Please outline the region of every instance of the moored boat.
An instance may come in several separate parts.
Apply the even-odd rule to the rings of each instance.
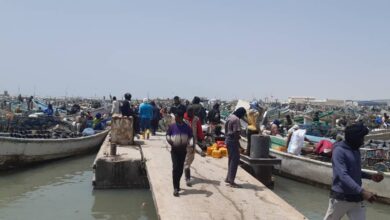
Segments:
[[[390,129],[379,129],[371,131],[370,130],[370,134],[369,134],[364,138],[367,140],[390,140]]]
[[[77,155],[89,152],[97,148],[104,140],[109,131],[110,130],[104,130],[89,136],[84,136],[69,138],[48,139],[38,138],[23,138],[4,136],[0,136],[0,170],[9,169],[15,167],[23,166],[27,164],[34,163],[63,158]]]
[[[300,181],[312,183],[316,183],[325,186],[330,187],[332,182],[332,166],[331,162],[327,162],[302,156],[298,156],[270,148],[270,155],[277,158],[281,159],[282,163],[280,167],[281,174],[286,176]],[[380,201],[385,203],[390,204],[390,172],[384,172],[384,178],[382,182],[376,183],[370,180],[363,179],[363,187],[368,190],[378,195]],[[271,141],[273,146],[285,146],[285,141],[282,137],[271,136]],[[372,174],[376,173],[376,171],[365,169],[361,169],[365,172]]]

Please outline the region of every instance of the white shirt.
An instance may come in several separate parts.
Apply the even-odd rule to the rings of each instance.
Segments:
[[[114,100],[112,104],[112,107],[111,114],[119,114],[120,112],[119,106],[119,102],[116,100]]]

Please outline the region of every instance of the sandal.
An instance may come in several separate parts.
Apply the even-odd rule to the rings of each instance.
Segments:
[[[243,187],[235,183],[230,183],[230,185],[229,186],[233,188],[241,188]]]

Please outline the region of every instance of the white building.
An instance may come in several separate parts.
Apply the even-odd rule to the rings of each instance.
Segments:
[[[317,105],[332,106],[345,106],[346,104],[345,100],[327,99],[318,99],[311,97],[289,97],[288,101],[290,102],[288,103],[305,104]]]
[[[315,100],[315,98],[311,97],[289,97],[288,100],[289,103],[303,104],[307,104],[310,103],[310,102]]]

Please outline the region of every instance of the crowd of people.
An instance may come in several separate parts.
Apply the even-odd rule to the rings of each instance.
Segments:
[[[139,105],[136,101],[132,103],[132,95],[129,93],[125,93],[123,102],[118,101],[116,97],[112,97],[112,105],[111,114],[121,114],[128,117],[133,117],[134,121],[134,129],[135,135],[142,135],[149,132],[154,136],[158,130],[163,131],[167,131],[169,124],[174,123],[174,117],[178,111],[186,112],[189,105],[193,109],[194,115],[199,118],[201,125],[203,125],[210,121],[206,110],[201,103],[201,99],[195,95],[191,103],[187,100],[182,102],[178,96],[173,97],[173,103],[169,104],[165,102],[159,102],[155,100],[150,100],[145,97]],[[211,115],[210,122],[215,125],[220,119],[219,109],[217,108],[211,111]],[[220,106],[217,103],[216,106]]]
[[[220,119],[220,114],[217,108],[219,106],[215,104],[213,110],[209,112],[208,117],[199,108],[199,102],[197,99],[185,109],[185,106],[178,102],[179,98],[175,97],[175,102],[171,109],[173,110],[175,117],[175,122],[171,124],[168,128],[166,135],[168,143],[171,145],[171,155],[173,167],[172,175],[173,177],[174,196],[179,196],[180,186],[180,180],[184,169],[186,184],[191,188],[191,165],[194,160],[194,156],[200,141],[204,139],[203,132],[201,126],[203,120],[209,119],[210,124],[218,125],[217,119]],[[239,162],[240,154],[239,150],[240,146],[239,142],[241,129],[240,120],[246,114],[246,110],[243,108],[238,108],[234,113],[230,115],[225,124],[226,138],[226,143],[229,151],[228,158],[228,169],[227,176],[225,180],[230,186],[236,188],[241,186],[235,183],[235,178]]]
[[[138,110],[130,105],[131,95],[127,94],[121,106],[117,104],[114,96],[113,112],[120,112],[124,115],[138,118],[139,128],[138,132],[143,132],[147,129],[152,129],[152,135],[159,129],[166,129],[166,138],[171,148],[173,195],[178,197],[180,193],[180,180],[184,172],[186,185],[191,187],[191,165],[194,160],[197,149],[205,137],[202,128],[202,124],[208,123],[210,127],[220,126],[221,122],[218,102],[213,107],[207,114],[198,97],[194,97],[193,102],[183,104],[178,96],[174,96],[172,106],[159,106],[153,101],[144,99]],[[327,155],[332,158],[333,180],[328,209],[324,219],[339,219],[346,215],[351,219],[365,219],[365,209],[364,200],[371,202],[376,200],[376,195],[362,187],[362,178],[370,179],[376,182],[383,181],[383,175],[379,173],[375,174],[369,174],[361,171],[361,158],[359,148],[364,144],[364,137],[368,134],[368,130],[361,122],[346,126],[344,139],[340,138],[333,144],[325,140],[318,143],[317,148],[312,150],[318,154]],[[235,182],[240,159],[240,153],[250,154],[250,147],[251,135],[262,133],[258,117],[265,111],[256,102],[252,102],[248,110],[242,107],[238,108],[228,116],[224,124],[225,140],[228,150],[228,169],[225,181],[228,185],[234,188],[242,187]],[[288,128],[286,149],[290,154],[301,155],[302,142],[311,140],[305,139],[305,130],[293,124],[290,117],[287,115],[284,126]],[[241,118],[248,122],[247,131],[248,145],[245,152],[240,152],[240,140],[242,132]],[[269,135],[278,135],[280,124],[275,120],[270,127]],[[167,118],[167,126],[158,127],[159,121]]]
[[[156,103],[156,101],[144,98],[140,105],[131,104],[131,94],[126,93],[121,104],[114,96],[113,98],[111,114],[115,114],[120,113],[124,116],[133,117],[135,135],[140,135],[147,138],[144,134],[151,130],[151,135],[155,135],[158,130],[166,132],[166,138],[171,147],[172,172],[174,196],[179,196],[180,186],[180,180],[184,172],[187,187],[191,187],[191,166],[194,160],[196,152],[205,157],[204,149],[205,145],[204,143],[205,135],[201,125],[209,124],[208,132],[216,130],[221,123],[221,116],[219,108],[220,103],[214,103],[212,109],[207,113],[206,109],[201,103],[201,99],[195,96],[191,102],[187,101],[182,102],[179,96],[175,96],[170,106],[165,103]],[[239,187],[234,181],[237,170],[239,159],[239,151],[237,146],[240,129],[239,120],[232,120],[228,119],[227,124],[229,129],[227,133],[227,144],[229,151],[229,170],[226,180],[232,187]],[[241,108],[232,114],[239,118],[243,117],[245,113],[245,109]]]

